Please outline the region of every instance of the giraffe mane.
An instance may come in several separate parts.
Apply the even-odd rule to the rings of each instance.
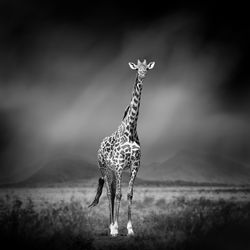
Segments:
[[[124,113],[123,119],[122,119],[123,121],[125,117],[126,117],[130,106],[128,105]]]

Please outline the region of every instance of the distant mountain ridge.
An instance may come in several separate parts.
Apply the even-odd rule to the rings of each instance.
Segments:
[[[217,154],[200,153],[188,151],[179,152],[169,159],[162,163],[158,164],[155,163],[141,168],[140,171],[140,177],[149,179],[147,180],[169,181],[173,181],[177,180],[189,182],[200,183],[213,183],[236,184],[250,184],[250,167],[243,164],[227,158]]]
[[[83,159],[79,157],[60,157],[50,160],[44,164],[39,170],[26,179],[17,183],[7,184],[7,186],[15,186],[20,187],[25,186],[29,187],[40,186],[68,185],[73,186],[74,184],[79,185],[96,185],[100,176],[100,172],[97,165],[92,164]],[[129,181],[129,174],[127,171],[123,173],[123,177],[122,181],[128,183]],[[136,182],[137,183],[141,184],[145,182],[137,177]],[[6,186],[5,184],[2,186]]]
[[[79,157],[70,157],[64,156],[66,157],[60,157],[52,159],[42,165],[39,170],[25,180],[18,183],[20,185],[28,186],[31,185],[31,186],[36,184],[39,185],[58,183],[72,182],[81,180],[86,181],[94,176],[98,176],[99,172],[98,167],[90,163]]]
[[[228,185],[232,184],[237,185],[243,185],[250,184],[250,167],[219,155],[193,152],[187,151],[181,151],[169,159],[162,163],[153,163],[149,165],[141,166],[135,182],[138,185],[196,185],[201,184],[205,185],[216,184],[223,184]],[[41,166],[41,168],[25,180],[14,184],[14,186],[54,186],[59,185],[72,186],[77,185],[82,186],[92,186],[97,184],[100,173],[97,165],[88,162],[84,159],[79,157],[72,157],[66,156],[64,157],[59,157],[48,161]],[[127,170],[123,175],[122,181],[127,185],[129,181],[129,173]]]

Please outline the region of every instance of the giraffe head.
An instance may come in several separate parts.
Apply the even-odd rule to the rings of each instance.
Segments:
[[[148,64],[147,65],[145,58],[143,62],[140,62],[140,61],[138,58],[137,65],[131,62],[129,62],[129,65],[131,69],[136,70],[137,70],[138,76],[141,78],[145,78],[146,74],[149,69],[153,69],[153,68],[155,64],[155,62],[151,62]]]

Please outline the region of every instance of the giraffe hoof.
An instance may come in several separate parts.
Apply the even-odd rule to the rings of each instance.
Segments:
[[[115,237],[118,236],[118,229],[117,225],[110,225],[110,235],[111,237]]]
[[[134,236],[134,232],[132,228],[127,230],[129,231],[128,232],[127,236]]]

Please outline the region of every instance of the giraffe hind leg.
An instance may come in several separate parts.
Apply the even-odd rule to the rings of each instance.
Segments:
[[[112,208],[111,192],[111,189],[110,184],[106,175],[104,178],[105,179],[105,183],[107,192],[108,203],[109,207],[109,213],[110,221],[110,225],[113,224]]]
[[[118,230],[119,214],[120,204],[122,196],[121,189],[121,184],[122,170],[118,170],[120,171],[116,171],[115,176],[116,180],[116,184],[115,199],[115,220],[114,227],[116,231],[117,235],[118,234]]]
[[[114,177],[111,184],[111,210],[113,219],[114,221],[114,206],[115,200],[116,186],[116,182]]]
[[[118,234],[118,228],[116,227],[114,217],[115,219],[115,206],[116,188],[116,179],[115,174],[113,170],[110,170],[109,174],[109,178],[110,196],[111,216],[110,231],[110,235],[113,236],[117,236]]]

